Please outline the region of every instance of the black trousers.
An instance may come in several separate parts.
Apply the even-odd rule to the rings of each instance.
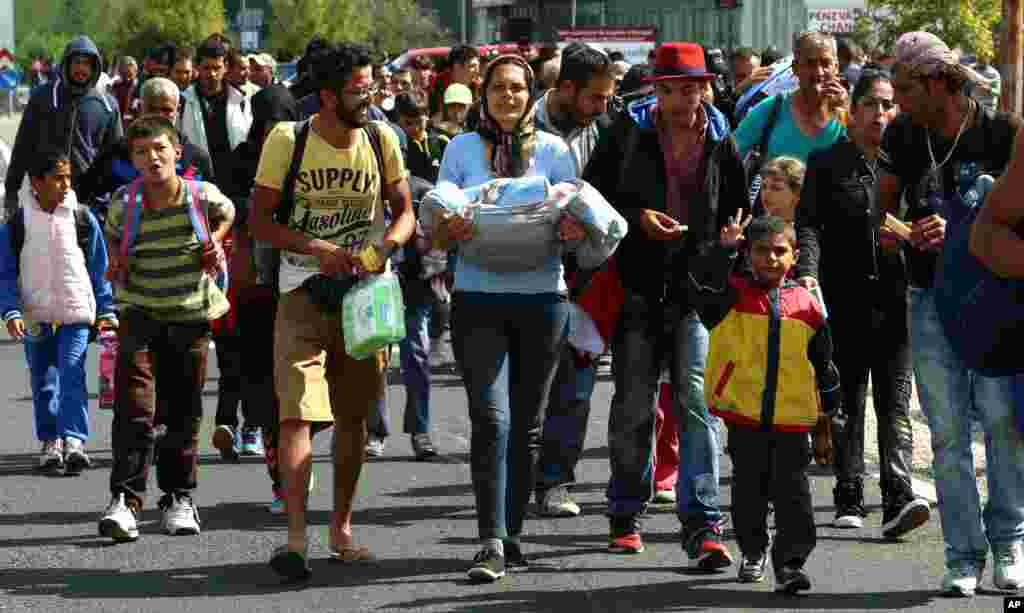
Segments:
[[[913,437],[910,414],[912,374],[906,295],[889,292],[881,296],[843,295],[828,300],[835,306],[830,314],[830,324],[835,344],[835,362],[840,372],[844,411],[847,416],[846,427],[833,429],[834,471],[838,482],[863,480],[864,468],[866,394],[869,374],[871,379],[874,411],[877,419],[877,445],[880,461],[880,485],[884,504],[912,497],[911,473],[912,469]]]
[[[767,550],[770,540],[768,532],[767,517],[770,502],[774,505],[776,530],[771,552],[773,568],[777,574],[785,566],[802,567],[816,544],[816,531],[810,486],[807,470],[812,456],[810,438],[806,432],[766,432],[729,424],[729,449],[733,464],[732,517],[739,548],[745,557],[757,558]]]

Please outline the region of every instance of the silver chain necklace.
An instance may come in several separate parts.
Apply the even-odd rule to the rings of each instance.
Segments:
[[[936,171],[946,164],[950,160],[967,125],[969,118],[972,116],[974,108],[974,101],[969,99],[969,107],[962,121],[955,138],[946,156],[941,163],[937,163],[934,154],[933,147],[930,135],[930,130],[926,130],[926,143],[932,166],[931,171]]]

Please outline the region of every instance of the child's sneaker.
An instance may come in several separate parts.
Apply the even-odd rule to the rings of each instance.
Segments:
[[[38,463],[38,470],[46,472],[57,472],[64,469],[64,458],[62,446],[62,442],[59,440],[46,441],[43,443]]]
[[[618,554],[638,554],[645,551],[640,532],[641,526],[639,518],[634,515],[616,515],[610,517],[611,528],[610,541],[608,547],[609,553]]]
[[[200,535],[199,515],[190,496],[186,494],[166,494],[159,504],[164,513],[163,520],[163,526],[166,533],[171,536],[184,535]]]
[[[98,531],[100,535],[111,539],[116,543],[136,541],[140,535],[137,526],[137,509],[126,504],[124,493],[115,494],[101,517],[98,526]]]
[[[807,574],[800,568],[793,566],[785,566],[781,571],[776,574],[776,580],[775,591],[789,595],[794,595],[802,591],[806,591],[811,589],[811,583]]]
[[[238,452],[235,446],[235,433],[233,427],[226,425],[218,425],[212,436],[212,444],[220,453],[222,460],[233,462],[238,461],[239,457]]]
[[[766,577],[765,573],[768,557],[766,552],[761,553],[759,557],[749,557],[743,556],[738,572],[738,580],[742,583],[756,583],[763,582]]]
[[[722,541],[722,534],[720,526],[717,522],[712,524],[704,524],[695,529],[682,531],[682,545],[690,560],[696,562],[696,566],[701,570],[710,571],[716,570],[730,566],[733,561],[728,549]]]
[[[91,460],[85,452],[83,442],[76,438],[72,437],[67,437],[64,442],[64,453],[65,475],[70,476],[75,476],[79,475],[86,469],[91,467]]]

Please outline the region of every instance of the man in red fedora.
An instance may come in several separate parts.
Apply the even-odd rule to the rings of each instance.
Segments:
[[[603,135],[583,175],[628,219],[632,229],[615,254],[625,293],[623,312],[612,343],[615,390],[610,413],[609,434],[611,477],[607,493],[611,526],[610,553],[640,553],[643,549],[640,519],[652,497],[652,455],[659,376],[665,366],[670,371],[682,453],[677,490],[677,504],[683,548],[700,569],[711,570],[728,567],[733,561],[722,541],[719,501],[718,418],[710,416],[704,397],[704,372],[710,335],[687,300],[688,274],[690,259],[715,247],[720,231],[746,202],[746,176],[725,116],[701,98],[706,83],[716,77],[706,69],[703,48],[696,43],[663,43],[656,51],[651,77],[655,95],[632,102],[619,120]]]

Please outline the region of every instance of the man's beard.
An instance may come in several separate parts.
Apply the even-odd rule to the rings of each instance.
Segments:
[[[336,117],[342,123],[351,128],[363,128],[368,124],[369,120],[368,116],[362,116],[361,112],[369,107],[369,101],[358,105],[351,109],[346,109],[343,105],[339,105],[336,109]]]

